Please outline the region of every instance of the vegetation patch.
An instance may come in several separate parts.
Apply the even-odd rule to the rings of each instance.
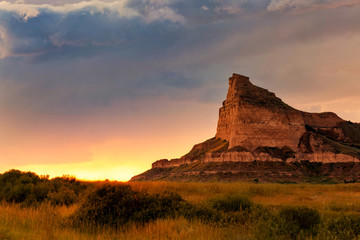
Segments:
[[[107,181],[87,183],[92,186],[83,191],[78,199],[81,204],[72,204],[68,206],[52,205],[49,201],[45,200],[39,205],[24,206],[20,203],[8,203],[3,201],[0,205],[0,239],[34,239],[38,240],[57,239],[192,239],[311,239],[317,240],[329,239],[338,239],[345,240],[360,239],[360,222],[359,207],[360,202],[358,198],[359,184],[316,185],[304,184],[295,185],[252,183],[202,183],[156,182],[132,182],[128,184]],[[343,206],[345,200],[347,205]]]
[[[220,212],[212,208],[205,204],[195,204],[197,205],[188,204],[183,208],[181,213],[185,218],[189,220],[193,220],[197,219],[204,223],[216,223],[223,222],[222,219],[223,218]]]
[[[97,188],[91,193],[88,196],[72,217],[74,224],[77,225],[93,226],[106,225],[111,227],[122,228],[127,227],[130,223],[144,224],[150,221],[165,218],[176,218],[182,216],[189,220],[194,220],[217,225],[224,226],[230,223],[246,221],[247,216],[249,215],[254,204],[249,198],[241,195],[225,195],[195,204],[186,201],[176,193],[165,191],[159,194],[149,194],[143,191],[134,191],[129,185],[122,184],[118,185],[104,185]]]
[[[270,155],[272,157],[281,159],[285,161],[289,158],[293,158],[295,157],[295,153],[290,147],[286,146],[282,147],[281,149],[277,147],[271,147],[263,146],[255,149],[255,152],[258,153],[266,153]]]
[[[68,206],[78,201],[81,194],[87,189],[89,185],[77,181],[74,177],[66,176],[49,180],[49,176],[39,176],[31,172],[22,172],[18,170],[11,170],[0,175],[0,200],[8,202],[20,203],[23,206],[35,206],[45,202],[49,202],[54,205],[66,205]]]
[[[323,129],[316,130],[310,126],[306,125],[307,132],[304,133],[299,142],[304,145],[307,153],[313,153],[313,150],[310,145],[310,137],[312,136],[319,139],[326,145],[330,146],[331,150],[336,153],[339,153],[352,156],[360,159],[360,124],[348,122],[342,122],[338,124],[338,128],[342,129],[346,137],[345,141],[339,141],[338,133],[334,132],[334,130],[321,130]]]
[[[123,184],[117,185],[112,185],[108,184],[99,187],[90,194],[88,196],[74,216],[75,223],[84,223],[92,225],[106,225],[120,227],[125,225],[130,222],[143,223],[159,218],[174,217],[179,211],[185,202],[178,194],[165,191],[159,194],[151,195],[142,191],[135,191],[128,185]]]
[[[241,146],[236,146],[232,148],[227,150],[226,152],[249,152],[249,150]]]
[[[248,211],[253,205],[253,204],[248,197],[236,194],[237,195],[227,195],[216,198],[209,200],[211,207],[219,211],[227,212]]]
[[[293,239],[300,235],[309,235],[316,236],[321,219],[319,211],[314,209],[309,208],[304,206],[299,207],[286,207],[280,210],[278,217],[279,217],[280,221],[279,220],[280,226],[280,233],[285,233],[286,235],[290,235]]]
[[[215,152],[222,152],[227,150],[229,145],[229,143],[225,140],[218,138],[214,137],[202,143],[195,145],[188,154],[184,155],[184,157],[190,160],[200,159],[204,157],[206,153]]]
[[[360,123],[353,123],[349,121],[345,122],[342,122],[337,125],[343,130],[343,131],[345,135],[346,136],[351,139],[351,142],[360,144]]]
[[[358,239],[360,236],[360,216],[358,215],[342,215],[341,217],[334,219],[329,220],[325,225],[327,231],[332,233],[333,237],[333,239],[338,239],[347,240]]]

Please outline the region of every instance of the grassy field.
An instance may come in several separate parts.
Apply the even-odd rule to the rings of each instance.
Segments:
[[[91,239],[102,240],[125,239],[238,239],[239,234],[239,230],[234,228],[218,228],[199,222],[191,222],[183,218],[173,219],[160,219],[142,226],[131,225],[125,230],[118,230],[105,227],[93,228],[85,230],[72,227],[66,223],[66,217],[74,210],[67,207],[50,207],[44,206],[37,209],[31,208],[21,209],[17,206],[13,205],[2,205],[0,208],[1,213],[0,220],[0,239],[4,240],[19,239],[47,240],[51,239],[72,240],[86,240]]]
[[[215,222],[207,222],[200,219],[191,219],[180,216],[173,218],[157,219],[144,224],[130,223],[126,227],[116,228],[109,226],[74,226],[70,218],[79,207],[80,203],[67,206],[55,206],[45,203],[38,206],[23,207],[18,204],[3,202],[0,206],[0,239],[102,239],[279,239],[279,235],[273,235],[271,230],[277,223],[270,221],[268,217],[254,218],[254,215],[265,214],[262,212],[268,212],[266,216],[276,215],[282,209],[287,206],[305,206],[318,210],[321,216],[321,223],[317,234],[312,236],[299,235],[295,236],[282,236],[281,239],[360,239],[360,235],[353,229],[349,228],[335,229],[336,234],[330,234],[331,224],[352,224],[354,229],[360,226],[360,184],[315,185],[305,184],[267,184],[245,183],[185,183],[163,182],[129,182],[134,191],[145,191],[151,194],[157,194],[166,190],[177,193],[184,199],[194,205],[207,203],[211,199],[234,195],[239,195],[243,196],[259,207],[251,214],[243,212],[244,219],[226,224]],[[355,216],[355,221],[347,218]],[[120,183],[111,183],[115,185]]]
[[[360,214],[360,183],[346,184],[320,185],[308,184],[276,184],[270,183],[266,184],[246,183],[187,183],[165,182],[131,182],[129,183],[135,190],[144,190],[150,193],[159,193],[165,189],[179,194],[185,199],[195,203],[221,195],[232,194],[241,194],[250,198],[255,202],[270,207],[277,207],[292,205],[303,205],[315,208],[319,210],[323,213],[351,212]]]

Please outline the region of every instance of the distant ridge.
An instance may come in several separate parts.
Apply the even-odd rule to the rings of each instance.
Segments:
[[[168,160],[164,159],[153,162],[151,170],[132,178],[132,180],[148,180],[215,181],[230,180],[228,181],[259,179],[269,181],[309,181],[305,179],[322,178],[329,179],[333,181],[360,181],[360,124],[343,120],[334,113],[309,113],[297,110],[286,104],[272,92],[254,85],[250,82],[249,77],[234,73],[229,79],[229,86],[227,97],[219,111],[219,118],[215,137],[194,146],[190,152],[178,159]],[[315,167],[316,171],[312,171]]]

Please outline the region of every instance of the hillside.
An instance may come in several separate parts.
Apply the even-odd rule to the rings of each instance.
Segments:
[[[220,108],[216,135],[212,138],[194,146],[189,153],[180,158],[170,160],[166,159],[158,160],[152,164],[152,169],[131,179],[134,180],[216,181],[256,180],[269,181],[292,181],[297,182],[310,181],[356,181],[360,179],[360,124],[343,120],[334,113],[329,112],[321,113],[309,113],[298,110],[286,104],[272,92],[252,84],[248,77],[234,73],[229,79],[229,88],[226,99]]]

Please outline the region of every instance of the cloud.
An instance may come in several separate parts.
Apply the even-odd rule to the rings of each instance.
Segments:
[[[267,10],[271,12],[282,11],[287,11],[302,10],[300,11],[308,10],[312,10],[328,8],[335,8],[347,6],[349,7],[351,6],[355,6],[360,4],[360,0],[271,0],[271,1],[267,7]]]
[[[224,86],[219,84],[229,72],[258,73],[255,69],[248,67],[235,68],[233,63],[240,59],[245,59],[280,51],[284,48],[296,49],[299,44],[308,45],[315,41],[325,42],[336,36],[350,38],[359,34],[357,24],[360,19],[358,8],[325,9],[327,11],[306,12],[301,15],[295,15],[263,13],[267,6],[275,3],[266,0],[248,1],[197,1],[159,0],[145,1],[134,0],[130,1],[108,2],[100,2],[96,1],[64,4],[55,6],[23,3],[19,5],[29,6],[39,10],[39,15],[25,19],[15,13],[16,9],[3,11],[0,16],[0,67],[0,81],[8,81],[13,91],[13,95],[6,95],[8,100],[20,105],[18,109],[30,109],[34,112],[53,112],[70,113],[96,109],[126,100],[147,99],[158,96],[174,100],[190,99],[194,101],[215,102],[220,99]],[[216,9],[227,6],[242,10],[234,13],[225,10],[216,13]],[[308,0],[307,5],[315,4],[315,0]],[[201,6],[206,6],[208,11],[201,10]],[[254,15],[241,17],[249,13]],[[303,55],[300,60],[306,59]]]
[[[15,12],[18,16],[19,17],[26,21],[30,18],[32,18],[38,16],[39,14],[40,13],[38,9],[30,5],[19,3],[21,4],[16,3],[12,3],[4,1],[3,1],[1,2],[0,3],[0,9],[3,11],[11,12]]]
[[[26,57],[41,61],[55,59],[90,56],[106,52],[118,52],[127,58],[137,56],[160,55],[164,52],[181,52],[181,48],[187,48],[189,42],[193,43],[197,40],[203,48],[218,42],[239,31],[246,32],[257,31],[254,27],[266,19],[270,19],[273,12],[285,13],[297,10],[325,8],[336,8],[344,6],[355,6],[359,4],[359,0],[347,0],[343,1],[331,0],[242,0],[238,1],[232,0],[196,0],[185,1],[175,0],[138,0],[102,1],[94,0],[53,5],[41,3],[39,4],[2,1],[0,5],[0,58],[13,57]],[[277,18],[273,17],[270,22],[276,22]],[[204,36],[208,36],[207,40],[203,41]]]
[[[206,6],[204,4],[201,8],[202,10],[207,11],[210,9]]]
[[[5,57],[9,55],[8,48],[9,50],[9,45],[10,45],[6,29],[0,26],[0,59]]]
[[[61,5],[39,4],[31,4],[21,3],[15,2],[15,3],[4,1],[0,1],[0,10],[7,12],[15,12],[19,18],[21,18],[24,22],[31,18],[34,18],[40,15],[41,12],[46,11],[50,11],[56,13],[67,14],[73,12],[82,11],[86,11],[91,14],[98,13],[106,14],[104,13],[109,12],[116,13],[119,17],[123,17],[130,18],[138,15],[138,13],[132,9],[126,7],[127,0],[121,0],[112,2],[92,1],[86,1],[75,3],[70,3]]]
[[[160,0],[156,0],[142,1],[134,0],[136,1],[129,1],[127,5],[128,5],[129,8],[134,9],[148,22],[161,21],[169,21],[175,23],[179,23],[184,24],[186,20],[185,19],[181,14],[176,13],[176,11],[170,6],[173,1]]]
[[[24,21],[8,12],[0,16],[0,51],[3,59],[0,63],[0,81],[10,81],[17,97],[30,106],[34,112],[70,112],[85,111],[125,100],[145,99],[162,95],[166,99],[190,99],[194,101],[214,102],[220,99],[224,86],[219,84],[229,72],[246,71],[246,68],[234,68],[232,63],[240,59],[247,59],[258,55],[263,56],[269,52],[277,52],[286,47],[295,48],[299,44],[308,44],[314,41],[326,41],[337,36],[348,38],[358,34],[357,22],[360,21],[360,15],[357,8],[328,9],[327,11],[307,12],[302,15],[289,16],[285,14],[263,14],[237,19],[223,18],[219,17],[217,21],[207,22],[200,21],[195,24],[174,22],[159,16],[151,22],[146,20],[147,13],[166,7],[181,16],[194,16],[199,12],[215,11],[217,6],[231,5],[232,1],[189,1],[192,11],[185,10],[184,1],[140,1],[124,2],[122,6],[139,13],[133,16],[120,17],[112,12],[104,11],[92,12],[86,9],[71,7],[78,10],[70,11],[65,14],[43,9],[38,16]],[[242,10],[251,12],[266,7],[267,1],[253,1],[251,6],[249,1],[240,1]],[[209,11],[200,10],[206,3]],[[257,73],[253,68],[249,72],[245,74]],[[19,102],[11,96],[7,96],[14,102]],[[30,107],[22,106],[18,109],[25,109]],[[336,12],[337,19],[332,18]],[[18,56],[13,59],[8,56]],[[207,16],[200,15],[208,20]]]
[[[180,24],[184,24],[184,18],[177,14],[171,9],[166,6],[153,5],[149,5],[145,13],[140,14],[136,9],[127,7],[128,1],[105,2],[96,1],[67,4],[56,6],[45,4],[38,5],[21,3],[0,2],[0,58],[15,56],[37,56],[51,53],[55,54],[62,51],[67,52],[67,47],[84,48],[89,48],[84,51],[90,51],[97,48],[101,51],[107,46],[119,46],[123,44],[125,49],[130,44],[137,41],[141,34],[158,36],[156,35],[168,26]],[[142,32],[145,29],[149,30]]]

